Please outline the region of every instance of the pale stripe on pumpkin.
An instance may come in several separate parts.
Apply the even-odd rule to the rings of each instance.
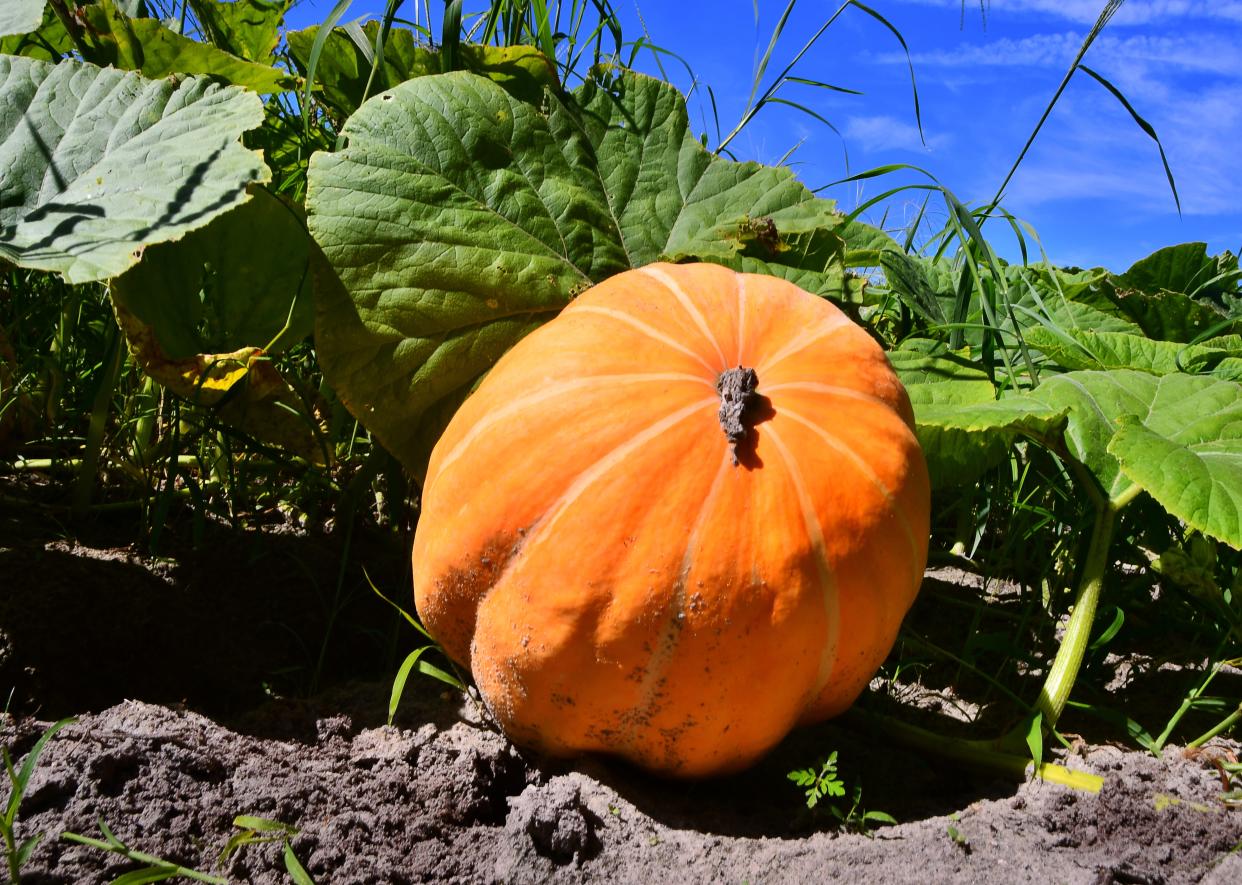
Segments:
[[[745,343],[745,321],[747,305],[746,290],[746,277],[742,275],[737,275],[738,316],[737,325],[738,348],[737,361],[733,364],[739,366],[743,365],[743,358]]]
[[[780,415],[804,426],[813,432],[828,446],[851,462],[863,477],[867,479],[883,497],[889,509],[900,526],[910,546],[913,557],[911,563],[916,568],[912,572],[912,578],[917,581],[921,581],[921,570],[916,566],[920,557],[920,548],[911,529],[910,525],[895,496],[865,460],[838,438],[808,419],[786,408],[780,408]]]
[[[702,333],[715,349],[720,361],[721,366],[728,366],[722,349],[712,330],[701,313],[678,283],[666,272],[654,266],[647,266],[639,269],[641,273],[657,281],[672,293],[676,299],[689,315]]]
[[[714,378],[720,370],[714,368],[700,355],[678,342],[672,337],[637,319],[620,311],[600,306],[583,304],[577,304],[572,306],[575,313],[589,312],[609,317],[624,323],[634,328],[648,337],[665,344],[677,351],[690,357],[703,366]]]
[[[704,377],[687,373],[634,373],[607,375],[598,375],[556,382],[535,392],[511,401],[503,407],[488,412],[486,416],[477,421],[437,465],[436,476],[442,473],[465,452],[468,447],[491,428],[530,407],[550,399],[593,387],[658,382],[691,382],[704,385],[714,390],[712,383]],[[427,484],[434,478],[428,475]]]
[[[761,381],[765,374],[785,359],[807,348],[833,332],[843,327],[853,327],[854,325],[845,314],[837,310],[823,324],[809,328],[774,355],[767,358],[758,365],[754,367]]]
[[[840,624],[838,595],[836,578],[830,564],[818,516],[795,458],[775,428],[767,427],[766,432],[785,464],[787,472],[794,486],[804,520],[808,537],[815,555],[816,564],[820,577],[827,623],[827,634],[821,655],[815,688],[809,695],[811,699],[818,697],[830,679],[837,654]]]

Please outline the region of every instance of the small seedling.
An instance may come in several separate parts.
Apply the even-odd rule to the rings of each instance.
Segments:
[[[787,778],[805,789],[807,809],[814,809],[825,796],[840,797],[845,796],[845,787],[837,773],[837,751],[833,751],[821,764],[817,773],[814,767],[788,772]]]
[[[825,797],[839,798],[846,796],[847,790],[837,771],[837,752],[833,751],[827,758],[820,763],[818,771],[813,767],[788,773],[787,778],[805,789],[807,808],[814,810]],[[879,811],[866,811],[861,808],[862,788],[857,786],[850,790],[850,807],[846,810],[837,802],[825,802],[823,807],[847,829],[867,835],[875,825],[894,825],[898,822],[889,814]]]
[[[426,628],[407,612],[381,592],[364,570],[364,575],[373,592],[396,611],[417,631],[432,643],[415,649],[407,656],[399,668],[391,690],[387,724],[392,725],[411,670],[416,666],[419,672],[438,680],[466,694],[475,700],[460,672],[454,675],[422,659],[424,654],[433,650],[445,654]],[[479,709],[481,721],[487,721],[481,708]]]
[[[954,814],[949,817],[952,822],[947,825],[947,834],[955,845],[968,855],[972,852],[972,847],[968,838],[959,830],[955,824],[959,819],[958,814]]]
[[[232,824],[240,830],[232,836],[221,853],[219,862],[222,866],[236,850],[247,845],[283,842],[283,858],[286,870],[295,885],[314,885],[313,880],[293,852],[291,842],[299,831],[293,826],[277,821],[249,815],[236,816]]]
[[[0,825],[0,832],[3,836],[10,881],[16,883],[20,881],[20,870],[42,838],[43,833],[37,833],[18,844],[16,836],[16,819],[19,808],[39,757],[50,740],[59,730],[71,723],[73,719],[63,719],[50,726],[40,737],[23,761],[21,769],[16,771],[7,747],[0,750],[10,784],[10,793]]]

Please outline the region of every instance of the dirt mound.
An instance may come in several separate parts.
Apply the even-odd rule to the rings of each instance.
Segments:
[[[1242,881],[1242,814],[1220,802],[1220,778],[1205,761],[1170,750],[1161,758],[1102,746],[1067,762],[1102,774],[1106,783],[1097,797],[1050,784],[976,780],[831,725],[799,732],[758,768],[736,777],[699,784],[662,783],[618,764],[586,759],[577,768],[525,758],[452,697],[425,693],[409,705],[399,727],[375,726],[386,687],[375,685],[344,690],[319,702],[274,703],[227,728],[195,713],[130,701],[82,718],[51,739],[40,761],[19,814],[19,837],[44,833],[21,881],[36,884],[105,882],[137,864],[60,838],[64,830],[95,836],[101,819],[130,847],[238,882],[288,882],[280,841],[242,847],[221,863],[237,814],[258,816],[293,826],[292,852],[319,883],[610,881],[614,882],[800,881],[1162,883]],[[842,833],[830,816],[809,814],[778,763],[832,745],[856,763],[849,775],[865,780],[868,805],[896,815],[902,823],[866,834]],[[8,722],[0,735],[13,753],[27,753],[44,725]],[[302,734],[301,740],[267,735]]]

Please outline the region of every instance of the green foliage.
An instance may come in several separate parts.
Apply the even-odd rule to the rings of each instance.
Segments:
[[[147,78],[156,79],[172,73],[210,76],[259,93],[273,93],[292,85],[287,73],[267,65],[241,59],[217,47],[180,35],[153,18],[130,18],[116,4],[115,0],[100,0],[83,8],[81,13],[86,23],[81,38],[86,58],[93,63],[141,73]]]
[[[858,786],[848,791],[850,798],[848,803],[833,801],[847,796],[847,789],[837,770],[838,751],[833,751],[816,766],[789,772],[786,778],[804,790],[806,807],[810,810],[824,809],[846,829],[869,835],[875,825],[895,825],[898,821],[885,812],[864,810],[861,806],[862,789]]]
[[[257,96],[197,78],[148,80],[139,75],[70,61],[55,65],[19,57],[0,55],[0,169],[6,170],[0,182],[0,257],[22,266],[59,272],[71,284],[113,277],[139,261],[144,246],[176,238],[199,227],[245,199],[245,185],[267,178],[261,161],[237,142],[240,134],[262,122],[262,106]]]
[[[225,864],[232,854],[244,846],[277,842],[282,845],[282,858],[286,871],[294,885],[314,885],[313,880],[294,853],[291,842],[300,833],[295,827],[281,822],[250,815],[240,815],[234,818],[233,824],[239,831],[230,838],[221,853],[219,860],[220,865]]]
[[[837,751],[833,751],[819,766],[818,771],[814,767],[789,772],[787,778],[805,789],[806,807],[813,810],[824,797],[841,797],[845,795],[845,787],[837,772]]]
[[[683,98],[667,84],[628,72],[604,84],[586,83],[564,104],[549,93],[543,110],[519,101],[489,80],[464,72],[411,80],[363,106],[343,128],[347,148],[312,160],[308,201],[311,230],[333,267],[317,273],[319,355],[329,379],[347,400],[362,405],[357,415],[411,471],[422,473],[431,446],[461,399],[504,351],[556,313],[578,292],[622,270],[664,259],[705,259],[752,271],[777,273],[825,296],[845,291],[840,241],[831,230],[841,221],[829,202],[815,198],[786,170],[736,163],[709,155],[689,130]],[[756,247],[741,231],[758,217],[775,232],[770,246]]]
[[[381,23],[372,21],[350,29],[335,27],[323,42],[315,69],[315,91],[332,110],[344,118],[356,111],[366,99],[414,78],[441,73],[443,63],[440,52],[422,43],[418,34],[408,29],[394,28],[381,35]],[[535,105],[541,102],[544,89],[559,89],[555,69],[537,49],[527,46],[500,47],[466,44],[459,47],[461,68],[493,80],[518,100]],[[321,27],[314,26],[287,34],[291,58],[302,73],[309,73],[311,55]],[[376,55],[374,47],[382,35],[382,59]]]
[[[270,65],[281,38],[280,28],[284,15],[296,0],[205,0],[188,0],[207,38],[217,48],[240,58],[265,65]]]
[[[43,750],[58,731],[75,721],[71,719],[62,719],[46,729],[23,759],[20,769],[16,769],[7,747],[0,750],[3,760],[10,790],[3,815],[0,819],[0,834],[3,838],[9,878],[14,885],[19,882],[22,868],[42,838],[43,833],[37,833],[19,842],[17,835],[17,815],[25,793]]]
[[[179,878],[185,878],[214,885],[227,885],[228,879],[183,866],[131,848],[113,834],[101,818],[97,823],[103,839],[97,839],[70,832],[63,832],[60,838],[120,856],[130,861],[143,864],[140,868],[122,874],[111,880],[110,885],[142,885]]]

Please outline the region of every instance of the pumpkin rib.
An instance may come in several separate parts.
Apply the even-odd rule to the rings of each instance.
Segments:
[[[781,415],[803,425],[822,440],[828,446],[851,462],[862,476],[866,479],[879,491],[907,539],[914,557],[912,562],[916,565],[919,558],[919,546],[915,538],[907,517],[892,491],[860,456],[837,437],[805,417],[791,410],[786,406],[780,410]],[[921,568],[917,573],[921,575]]]
[[[738,347],[736,365],[740,367],[743,363],[743,355],[745,351],[745,322],[747,307],[746,276],[741,274],[736,276],[738,309],[737,330]]]
[[[567,486],[565,491],[528,530],[525,538],[524,549],[529,550],[541,542],[560,518],[586,490],[616,466],[625,462],[630,453],[708,406],[715,408],[716,399],[707,399],[688,405],[650,425],[646,429],[631,436],[623,443],[609,452],[583,471]],[[503,582],[499,580],[488,590],[488,594]],[[486,598],[486,593],[480,601],[481,607]]]
[[[833,314],[827,317],[822,325],[808,329],[772,356],[768,357],[754,368],[761,378],[781,362],[818,342],[829,335],[841,329],[855,328],[853,324],[843,312],[836,310]]]
[[[673,382],[682,381],[705,385],[714,389],[710,381],[700,376],[680,372],[658,373],[652,372],[589,376],[559,381],[537,391],[515,399],[500,407],[489,412],[475,423],[470,429],[435,466],[437,476],[443,472],[489,429],[530,407],[566,394],[590,389],[600,384],[609,385],[637,384],[651,382]],[[429,474],[426,483],[431,483],[433,476]]]
[[[666,288],[689,315],[699,330],[711,344],[716,352],[721,364],[727,366],[728,362],[714,332],[709,327],[702,313],[694,306],[685,292],[670,275],[657,266],[649,265],[639,269],[645,276],[655,280]]]
[[[699,354],[680,344],[670,336],[635,318],[627,315],[617,310],[596,305],[582,304],[573,308],[575,313],[589,312],[609,317],[632,327],[652,339],[665,344],[684,355],[689,356],[701,365],[714,377],[718,372]]]
[[[673,611],[669,622],[664,629],[645,669],[640,686],[639,715],[633,724],[649,719],[659,698],[658,693],[660,681],[675,653],[682,630],[680,619],[684,616],[686,599],[685,594],[686,582],[694,563],[693,555],[708,517],[717,502],[724,479],[733,466],[731,456],[727,451],[724,457],[688,537],[676,583],[673,588]]]
[[[779,383],[764,388],[764,394],[768,395],[785,390],[803,391],[844,397],[881,406],[887,411],[892,411],[892,404],[885,399],[850,388],[836,385],[829,385],[818,382],[808,381],[792,381]]]
[[[768,427],[767,434],[783,461],[787,473],[793,485],[802,514],[808,538],[815,555],[815,561],[822,585],[826,620],[828,631],[820,657],[820,663],[814,688],[808,695],[809,699],[817,698],[831,677],[839,644],[839,630],[840,622],[838,589],[835,575],[828,558],[826,546],[819,520],[801,471],[794,456],[775,428]]]

